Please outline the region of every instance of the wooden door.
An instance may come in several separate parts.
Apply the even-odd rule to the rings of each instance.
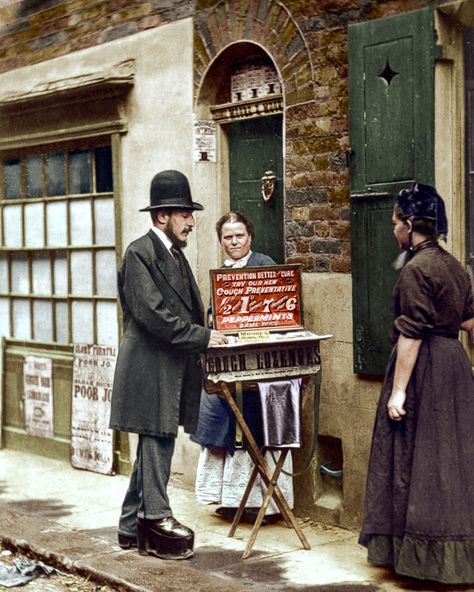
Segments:
[[[239,121],[228,124],[230,187],[230,206],[232,210],[239,210],[251,218],[255,226],[256,231],[251,250],[267,254],[278,263],[284,263],[283,201],[282,115],[275,115]],[[275,191],[270,203],[265,202],[261,193],[262,177],[267,170],[272,170],[276,177]]]
[[[360,23],[349,27],[349,61],[351,176],[354,358],[354,372],[379,375],[383,374],[391,345],[389,335],[392,320],[390,305],[391,295],[397,276],[392,264],[399,252],[391,231],[391,214],[396,194],[414,181],[430,184],[434,183],[434,68],[436,53],[433,8],[427,8],[397,16]]]

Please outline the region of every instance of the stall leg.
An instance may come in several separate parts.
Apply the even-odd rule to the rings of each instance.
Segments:
[[[265,495],[263,501],[262,505],[259,510],[252,532],[243,555],[243,560],[249,556],[261,525],[266,511],[272,497],[273,497],[275,488],[285,460],[288,453],[288,449],[284,449],[281,453]]]
[[[258,474],[258,470],[257,466],[254,466],[251,476],[245,490],[244,494],[240,503],[236,514],[234,517],[228,536],[231,537],[234,535],[237,527],[240,522],[242,516],[249,496],[254,483]]]
[[[221,391],[232,410],[240,426],[248,444],[248,451],[255,465],[256,470],[261,476],[268,489],[272,487],[270,497],[274,497],[275,501],[285,520],[291,524],[302,544],[305,549],[311,548],[308,542],[296,520],[276,481],[272,483],[273,476],[244,419],[230,392],[228,386],[225,382],[221,382]],[[251,548],[243,554],[243,558],[248,557]],[[261,526],[261,519],[260,524],[256,530]]]

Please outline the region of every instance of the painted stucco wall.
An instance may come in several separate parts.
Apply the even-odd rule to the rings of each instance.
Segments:
[[[329,436],[341,441],[343,466],[334,468],[343,468],[342,495],[326,508],[326,496],[320,481],[319,465],[331,457],[330,450],[325,450],[329,457],[318,455],[316,463],[302,481],[303,488],[312,490],[312,498],[306,498],[306,491],[302,493],[302,512],[316,519],[339,524],[349,528],[359,526],[362,518],[366,473],[369,455],[372,429],[381,381],[362,379],[353,373],[351,279],[349,274],[303,274],[305,327],[319,334],[332,334],[332,339],[321,342],[322,376],[319,428],[319,436]],[[308,488],[312,480],[313,486]]]
[[[193,182],[193,151],[192,74],[192,19],[185,19],[167,25],[53,59],[0,74],[1,97],[12,93],[24,95],[33,91],[37,85],[98,73],[106,72],[115,65],[126,60],[133,60],[135,73],[133,87],[122,107],[122,116],[127,122],[127,133],[123,134],[120,141],[121,177],[120,213],[123,250],[133,240],[147,231],[151,223],[149,214],[137,211],[148,204],[150,182],[155,173],[165,169],[174,168],[183,171],[190,180],[194,199],[205,205],[216,198],[208,192],[195,192]],[[187,450],[188,438],[183,437],[184,454],[182,458],[178,452],[176,471],[181,472],[181,461],[186,464],[188,481],[192,480],[194,469],[189,472],[189,457],[196,449]],[[192,233],[185,253],[197,274],[197,244],[196,233]],[[35,130],[35,120],[25,123],[26,129]],[[202,267],[209,267],[207,255],[204,251]],[[206,227],[201,225],[200,232],[206,233]]]
[[[125,60],[134,60],[135,74],[134,86],[123,106],[123,116],[127,122],[128,132],[123,135],[121,142],[122,226],[123,230],[122,241],[124,246],[150,228],[150,218],[148,213],[139,213],[138,209],[149,204],[149,183],[155,173],[168,168],[177,168],[192,178],[192,19],[185,19],[168,25],[43,62],[4,73],[0,77],[1,95],[32,91],[36,85],[104,71]],[[193,240],[187,252],[194,265],[197,259]]]

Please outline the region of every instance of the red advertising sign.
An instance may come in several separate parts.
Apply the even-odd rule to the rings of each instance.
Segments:
[[[299,329],[303,328],[301,289],[301,266],[297,264],[289,265],[219,269],[210,271],[214,326],[218,331],[233,333],[244,330],[282,330]]]

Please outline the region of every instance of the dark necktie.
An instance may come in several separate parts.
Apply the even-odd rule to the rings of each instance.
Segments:
[[[190,295],[189,279],[184,260],[182,253],[178,248],[173,246],[169,249],[174,258],[177,264],[181,274],[188,296]]]

